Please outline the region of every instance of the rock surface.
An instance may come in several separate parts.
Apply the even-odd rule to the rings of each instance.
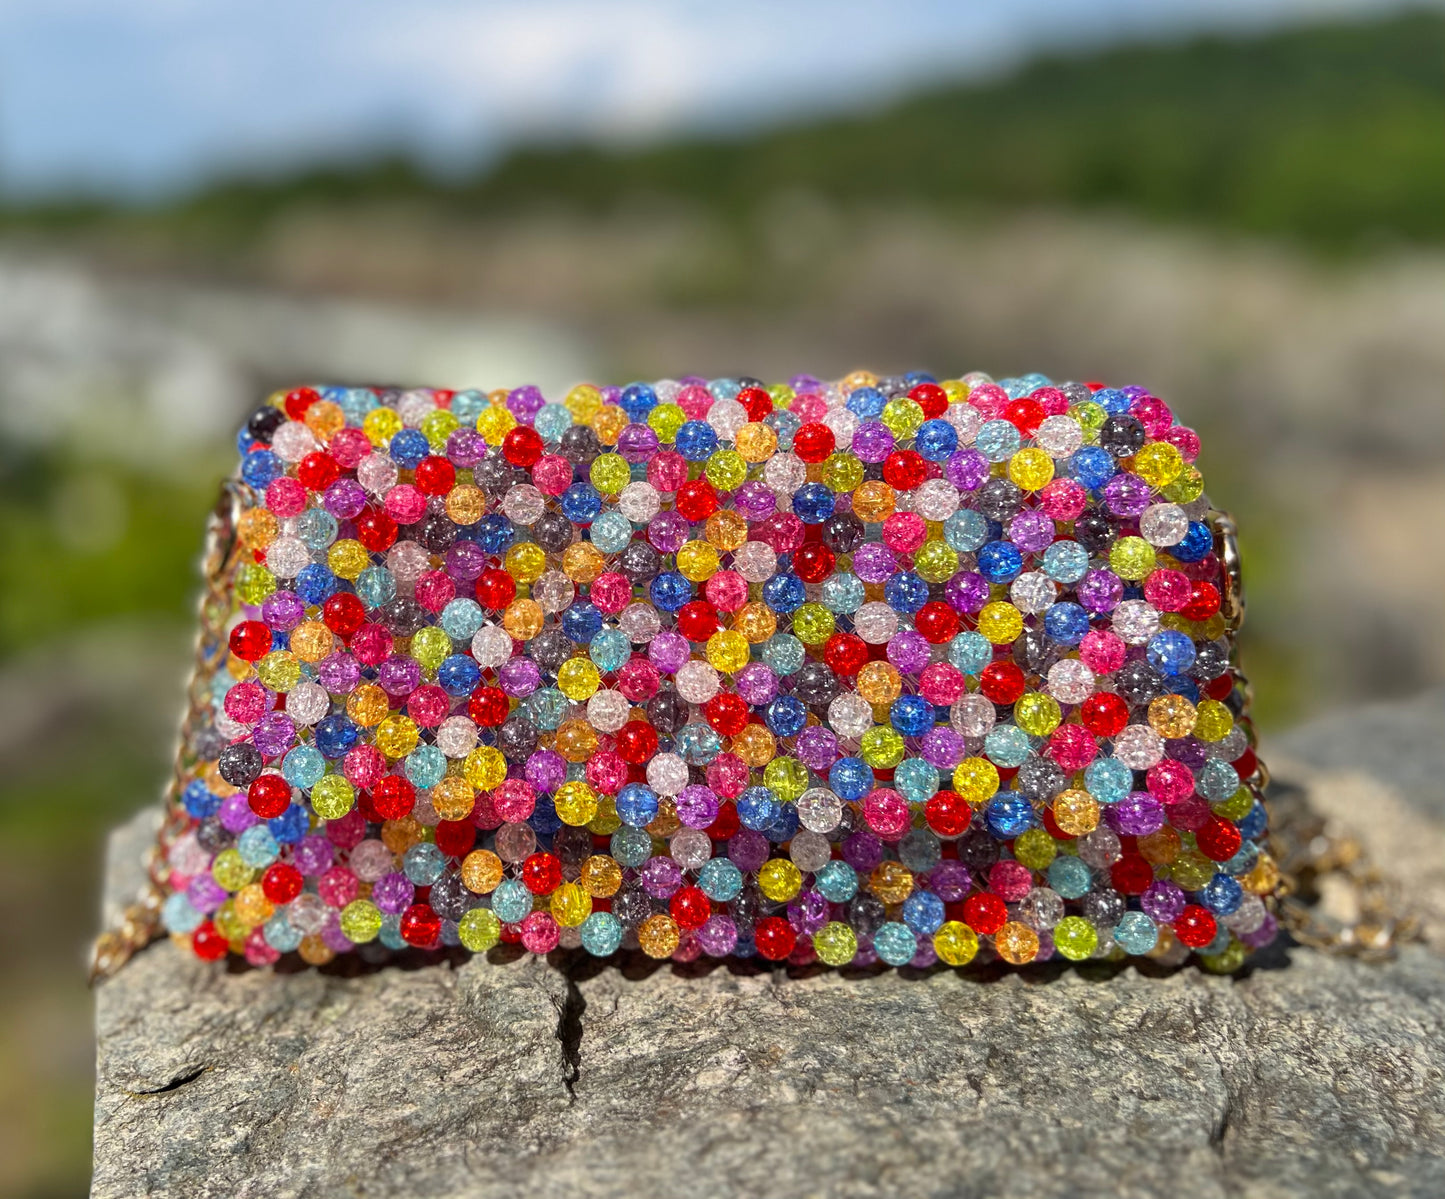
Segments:
[[[1272,747],[1323,813],[1352,826],[1377,858],[1401,872],[1409,901],[1431,920],[1429,940],[1376,967],[1295,946],[1267,956],[1241,979],[1104,964],[1041,967],[1018,975],[791,972],[522,959],[411,963],[360,973],[217,971],[158,942],[99,988],[94,1195],[357,1196],[1062,1196],[1445,1195],[1445,958],[1436,952],[1445,901],[1445,693],[1323,721]],[[111,839],[110,901],[129,899],[154,816],[144,814]]]

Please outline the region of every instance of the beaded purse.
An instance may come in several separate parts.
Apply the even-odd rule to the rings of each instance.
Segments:
[[[618,388],[574,387],[560,403],[527,386],[509,392],[304,388],[270,397],[239,434],[240,466],[212,520],[197,670],[147,903],[98,952],[106,973],[161,925],[204,960],[240,955],[253,965],[446,946],[615,953],[917,967],[1140,955],[1230,972],[1277,933],[1263,788],[1233,643],[1243,610],[1232,524],[1204,498],[1196,435],[1145,389],[967,375],[959,379],[855,373],[839,382],[680,379]]]

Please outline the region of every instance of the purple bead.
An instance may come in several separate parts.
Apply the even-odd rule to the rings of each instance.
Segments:
[[[855,456],[863,462],[876,463],[883,462],[894,449],[895,441],[893,434],[883,422],[870,420],[862,423],[854,433],[851,449]]]
[[[253,740],[258,751],[266,758],[273,758],[284,754],[295,743],[296,731],[295,722],[283,712],[272,711],[266,714],[256,726],[253,732]]]
[[[1143,836],[1157,831],[1165,822],[1163,808],[1157,799],[1147,791],[1134,791],[1119,802],[1106,808],[1106,819],[1118,833],[1131,836]]]
[[[839,758],[837,736],[827,728],[820,725],[805,728],[796,736],[793,754],[815,773],[822,773]]]
[[[305,605],[294,592],[287,590],[278,590],[270,595],[261,605],[261,617],[271,629],[284,632],[288,632],[295,628],[305,617]]]
[[[213,912],[223,904],[229,896],[227,892],[216,882],[209,872],[194,876],[186,887],[186,898],[197,911],[206,914]]]
[[[962,571],[945,584],[945,599],[955,611],[972,614],[979,612],[989,599],[990,593],[989,585],[982,575],[972,571]]]
[[[763,834],[754,830],[743,828],[731,837],[727,844],[727,856],[739,870],[747,873],[757,871],[769,858],[769,843]]]
[[[771,702],[779,694],[779,680],[772,670],[763,662],[750,662],[735,674],[735,684],[738,695],[751,705],[758,706]]]
[[[1104,569],[1089,570],[1077,586],[1076,592],[1079,603],[1090,612],[1105,613],[1113,610],[1123,597],[1124,586],[1121,579],[1111,571]]]
[[[605,404],[616,405],[621,397],[623,388],[613,385],[604,385],[598,389]]]
[[[688,539],[690,526],[686,518],[676,511],[666,510],[658,513],[649,523],[647,530],[648,539],[654,547],[664,554],[674,554]]]
[[[1056,948],[1051,929],[1038,931],[1039,947],[1034,959],[1035,962],[1043,962],[1051,960],[1056,955]]]
[[[511,391],[508,397],[506,406],[519,422],[530,425],[537,414],[545,404],[545,399],[540,390],[534,385],[524,385]]]
[[[640,868],[639,875],[642,887],[652,897],[658,899],[666,899],[671,897],[682,884],[682,869],[672,858],[663,856],[652,856]]]
[[[896,556],[888,546],[879,542],[868,542],[858,546],[853,555],[853,572],[866,583],[883,583],[896,572],[897,566]]]
[[[816,891],[809,889],[801,892],[787,905],[787,918],[795,933],[813,935],[828,922],[829,905],[826,899]]]
[[[869,873],[884,860],[884,843],[874,834],[866,830],[860,830],[850,835],[843,843],[843,857],[845,862],[861,873]]]
[[[676,800],[676,812],[679,819],[686,827],[697,829],[707,829],[716,819],[721,806],[715,793],[708,787],[693,783],[682,790]]]
[[[1146,388],[1140,385],[1127,385],[1118,389],[1133,400],[1145,398],[1150,394]]]
[[[873,948],[870,938],[860,937],[857,951],[850,965],[854,967],[868,967],[876,964],[879,960],[876,952]]]
[[[1153,501],[1153,494],[1150,486],[1138,476],[1122,471],[1107,483],[1104,489],[1104,496],[1108,507],[1115,515],[1126,518],[1137,518]]]
[[[373,885],[371,897],[373,903],[384,913],[399,915],[407,909],[413,901],[415,889],[411,881],[402,872],[392,872],[385,875]]]
[[[934,965],[939,960],[930,938],[925,936],[919,938],[917,951],[908,964],[911,968],[920,969],[926,969]]]
[[[922,736],[920,744],[921,753],[924,759],[941,770],[950,770],[963,760],[966,748],[964,739],[952,729],[946,726],[936,726]]]
[[[305,835],[293,848],[293,864],[303,875],[318,876],[330,869],[334,862],[334,846],[324,835],[318,833]]]
[[[1161,924],[1172,923],[1183,912],[1186,902],[1185,892],[1171,880],[1157,880],[1146,889],[1141,898],[1141,909],[1152,919]]]
[[[320,935],[324,944],[337,953],[346,953],[355,947],[340,929],[338,913],[332,913]]]
[[[460,583],[472,583],[479,577],[486,564],[487,555],[481,547],[472,541],[461,540],[454,542],[445,555],[445,570],[450,577]]]
[[[815,395],[822,394],[825,386],[823,382],[813,376],[805,374],[792,376],[789,381],[789,385],[797,395]]]
[[[686,638],[672,631],[664,631],[655,636],[648,647],[648,658],[659,671],[666,674],[676,673],[689,659],[691,650]]]
[[[1165,741],[1165,756],[1186,766],[1193,770],[1198,770],[1207,762],[1208,758],[1205,744],[1192,734],[1184,738]]]
[[[750,522],[757,522],[765,519],[776,511],[777,503],[777,496],[761,480],[750,480],[743,483],[735,492],[733,498],[733,506],[738,513]]]
[[[393,655],[378,667],[378,683],[389,696],[400,697],[409,695],[421,684],[420,664],[412,657],[401,655]]]
[[[947,903],[956,902],[966,897],[972,886],[972,876],[967,866],[956,859],[942,859],[927,875],[926,888]]]
[[[471,428],[458,428],[449,435],[446,445],[446,456],[457,468],[470,468],[479,464],[486,456],[486,444],[481,435]]]
[[[888,643],[886,652],[888,660],[903,674],[917,674],[929,664],[931,653],[930,643],[919,633],[910,629],[900,631],[892,637]]]
[[[325,509],[339,521],[351,519],[358,515],[366,505],[366,494],[363,488],[355,479],[343,477],[332,483],[326,490],[323,500]]]
[[[327,657],[318,667],[318,682],[331,694],[347,694],[358,685],[360,678],[360,664],[348,654],[339,650]]]
[[[1278,925],[1277,918],[1271,913],[1266,913],[1265,917],[1259,928],[1252,932],[1237,935],[1242,944],[1251,949],[1259,949],[1271,943],[1278,934]]]
[[[970,447],[956,452],[947,460],[945,468],[945,478],[961,491],[974,491],[989,477],[990,465],[986,457],[980,452]]]
[[[726,957],[732,953],[737,943],[737,927],[731,916],[723,914],[718,914],[710,917],[695,933],[696,942],[708,956],[716,958]]]
[[[1051,517],[1037,509],[1024,509],[1014,516],[1008,527],[1009,540],[1025,553],[1040,553],[1048,548],[1055,540],[1055,526]]]
[[[525,767],[525,778],[539,793],[552,793],[566,778],[566,762],[560,755],[549,749],[536,752],[528,760]]]
[[[616,450],[629,463],[635,464],[644,462],[656,452],[660,444],[656,432],[647,425],[639,424],[630,424],[624,428],[618,438]]]
[[[222,826],[233,834],[238,834],[258,823],[259,819],[251,809],[245,791],[239,791],[225,798],[218,809],[217,816]]]
[[[531,659],[523,657],[513,657],[503,664],[498,673],[499,686],[508,696],[520,698],[530,695],[540,686],[541,678],[540,668]]]

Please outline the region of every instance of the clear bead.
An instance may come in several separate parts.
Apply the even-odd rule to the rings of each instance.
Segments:
[[[540,490],[529,484],[516,484],[509,489],[502,501],[502,512],[511,520],[520,525],[529,526],[536,522],[545,510],[546,500]]]
[[[834,698],[828,707],[828,718],[830,726],[840,737],[857,740],[873,726],[873,711],[867,701],[855,693],[845,692]]]
[[[1057,597],[1056,583],[1046,574],[1039,571],[1030,571],[1019,575],[1010,587],[1010,599],[1017,608],[1026,615],[1035,615],[1043,612],[1053,605]]]
[[[854,626],[856,634],[864,641],[870,644],[886,644],[893,636],[899,628],[898,614],[886,603],[876,601],[863,604],[854,616]]]
[[[772,577],[776,570],[777,557],[775,551],[764,542],[750,541],[743,544],[733,555],[733,568],[750,583],[761,583]]]
[[[660,494],[651,484],[639,481],[631,483],[624,487],[618,498],[617,509],[633,523],[646,523],[656,516],[661,507]]]
[[[650,604],[640,602],[629,605],[619,616],[619,627],[634,645],[649,644],[661,630],[661,623],[656,609]]]
[[[655,756],[647,765],[646,776],[648,785],[660,795],[676,797],[688,784],[689,774],[687,765],[681,757],[672,753],[662,753]]]
[[[717,694],[720,685],[718,671],[706,662],[693,660],[686,663],[677,671],[676,680],[678,694],[689,703],[698,704],[705,703]]]
[[[586,718],[589,724],[599,732],[614,733],[620,730],[628,720],[631,706],[628,700],[620,692],[604,689],[596,692],[588,701],[586,708]]]
[[[1189,519],[1182,507],[1171,503],[1149,505],[1140,516],[1139,525],[1141,536],[1152,545],[1162,547],[1174,546],[1180,542],[1188,531]]]
[[[457,715],[445,719],[437,730],[435,740],[437,747],[449,758],[463,758],[477,745],[478,735],[476,724],[468,717]]]

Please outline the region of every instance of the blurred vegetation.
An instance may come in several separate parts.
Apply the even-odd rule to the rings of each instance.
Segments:
[[[549,207],[592,216],[638,195],[682,201],[724,217],[745,215],[765,195],[788,189],[813,190],[840,201],[905,201],[951,208],[995,204],[1124,209],[1147,216],[1283,237],[1333,252],[1393,240],[1445,241],[1445,14],[1419,11],[1379,21],[1332,24],[1250,38],[1215,37],[1036,60],[1002,80],[927,90],[872,113],[828,119],[730,138],[685,137],[632,151],[579,144],[525,148],[465,178],[447,180],[428,173],[404,156],[306,171],[275,179],[230,179],[173,202],[139,209],[79,200],[0,213],[0,228],[71,234],[109,229],[140,235],[162,233],[191,248],[238,261],[272,222],[295,211],[400,203],[428,205],[453,218],[507,216]]]

